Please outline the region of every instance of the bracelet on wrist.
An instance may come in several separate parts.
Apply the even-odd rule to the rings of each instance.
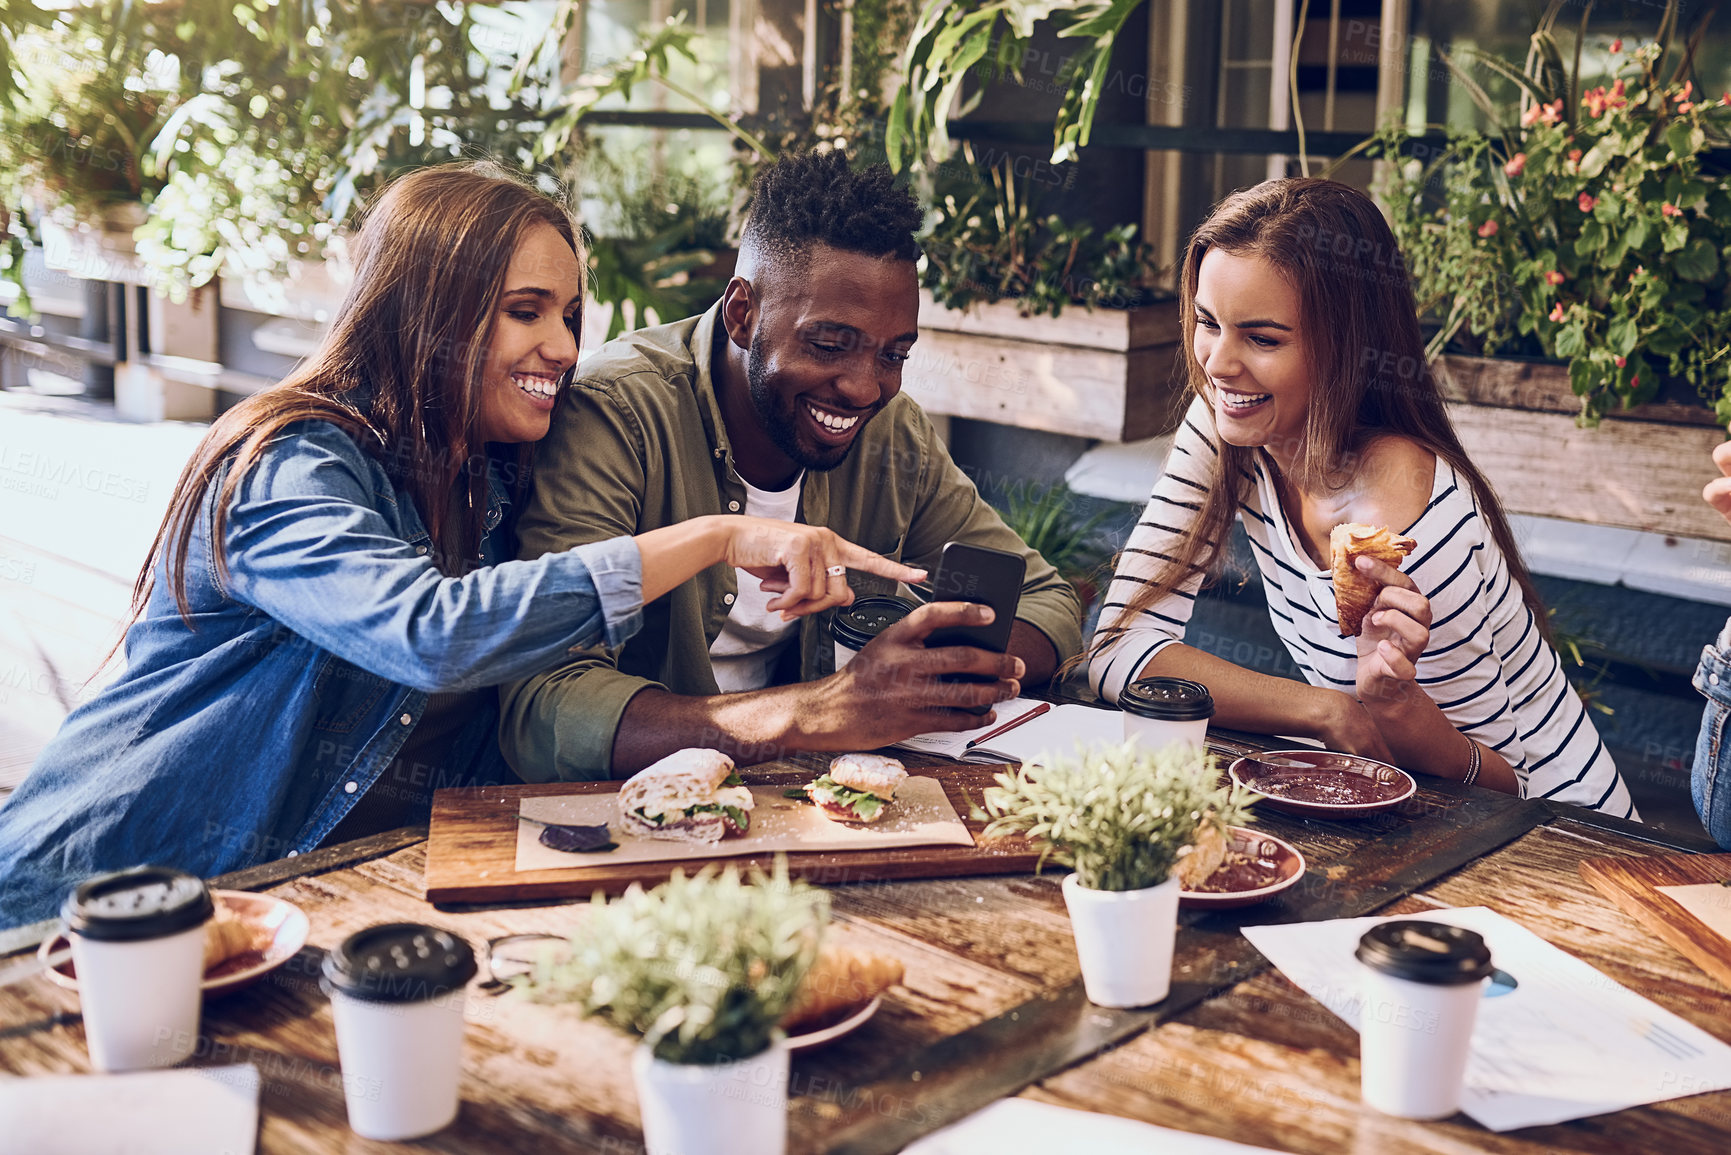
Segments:
[[[1469,762],[1467,771],[1461,781],[1463,785],[1469,786],[1473,785],[1480,773],[1482,762],[1482,751],[1478,743],[1469,737]]]

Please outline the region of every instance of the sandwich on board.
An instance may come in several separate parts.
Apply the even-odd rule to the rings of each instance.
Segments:
[[[691,747],[672,753],[629,778],[618,793],[620,828],[629,835],[656,839],[712,844],[731,834],[742,834],[748,830],[754,798],[735,772],[733,759],[718,750]]]
[[[828,772],[805,787],[806,794],[824,816],[839,822],[866,823],[879,821],[898,787],[909,776],[899,761],[888,756],[855,753],[842,755],[832,761]]]

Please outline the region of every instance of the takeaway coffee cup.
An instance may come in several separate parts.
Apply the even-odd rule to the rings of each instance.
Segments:
[[[1361,1099],[1384,1114],[1413,1119],[1439,1119],[1454,1114],[1459,1108],[1472,1031],[1483,988],[1493,969],[1490,953],[1481,936],[1471,930],[1431,921],[1403,920],[1383,923],[1363,934],[1355,955],[1364,966],[1364,1000],[1361,1021]]]
[[[324,959],[322,987],[331,998],[349,1122],[355,1133],[370,1139],[405,1140],[427,1135],[448,1125],[457,1114],[466,985],[478,970],[473,950],[466,941],[446,931],[413,922],[374,926],[351,935]]]
[[[108,1072],[173,1066],[196,1049],[201,1009],[205,924],[215,910],[207,885],[195,876],[171,868],[144,866],[99,876],[81,883],[61,906],[77,972],[82,1015],[92,1067]]]
[[[1119,694],[1118,704],[1123,713],[1125,740],[1135,738],[1140,748],[1150,750],[1176,743],[1186,743],[1199,750],[1205,749],[1207,725],[1214,713],[1214,704],[1209,690],[1200,683],[1179,678],[1153,677],[1134,681]]]
[[[852,605],[837,611],[833,619],[831,629],[834,652],[835,669],[840,671],[868,643],[885,629],[901,620],[917,607],[916,603],[898,596],[874,596],[857,599]]]

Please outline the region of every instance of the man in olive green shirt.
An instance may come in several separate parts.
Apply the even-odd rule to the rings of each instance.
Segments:
[[[581,650],[563,667],[504,688],[500,737],[505,755],[525,780],[620,777],[685,746],[714,747],[750,764],[796,750],[866,750],[924,732],[971,729],[988,720],[964,709],[1007,700],[1025,683],[1040,683],[1081,646],[1079,606],[1070,585],[1008,528],[956,466],[921,409],[900,393],[902,365],[917,335],[917,205],[881,165],[855,174],[835,153],[787,157],[760,173],[737,270],[721,302],[699,317],[627,334],[586,359],[558,403],[550,435],[537,447],[534,495],[518,526],[524,558],[719,512],[799,518],[908,565],[934,569],[944,543],[954,540],[1020,553],[1028,567],[1007,655],[962,646],[924,647],[930,632],[985,620],[983,607],[946,602],[923,607],[870,643],[841,672],[834,671],[828,612],[789,623],[763,611],[764,593],[729,567],[714,567],[645,608],[643,629],[619,650]],[[889,580],[858,572],[831,576],[861,596],[895,592]],[[983,682],[941,680],[958,673],[986,676]]]

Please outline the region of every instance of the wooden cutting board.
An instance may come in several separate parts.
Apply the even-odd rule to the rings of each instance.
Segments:
[[[582,783],[570,782],[437,790],[434,795],[424,882],[428,902],[501,903],[554,898],[587,898],[598,890],[613,896],[635,882],[651,886],[666,880],[676,867],[691,873],[709,861],[772,868],[772,857],[743,855],[725,858],[611,864],[519,872],[515,870],[519,804],[527,796],[619,791],[621,781]],[[786,855],[791,875],[824,884],[1033,872],[1040,851],[1020,837],[972,846],[908,847]],[[979,841],[984,824],[967,817],[1002,766],[960,764],[922,771],[940,778],[956,812]],[[794,787],[816,777],[810,770],[768,770],[747,768],[740,771],[746,783]]]
[[[1626,913],[1670,944],[1719,982],[1731,988],[1731,944],[1671,898],[1658,891],[1657,887],[1722,882],[1731,878],[1731,854],[1698,854],[1669,856],[1596,858],[1582,861],[1578,867],[1580,874]]]

